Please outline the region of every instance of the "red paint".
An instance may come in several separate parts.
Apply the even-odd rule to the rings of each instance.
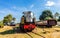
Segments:
[[[28,29],[28,26],[26,25],[24,25],[24,29]]]
[[[31,30],[35,28],[35,24],[29,24],[27,25],[28,24],[24,25],[24,29],[26,29]]]
[[[32,25],[33,30],[35,27],[35,25]]]

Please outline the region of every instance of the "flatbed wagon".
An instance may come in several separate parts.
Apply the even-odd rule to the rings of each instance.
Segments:
[[[57,25],[57,21],[53,19],[52,21],[51,19],[49,20],[44,21],[36,22],[36,25],[40,26],[51,27]]]

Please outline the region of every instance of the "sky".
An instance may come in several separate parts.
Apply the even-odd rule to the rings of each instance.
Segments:
[[[47,10],[51,10],[53,14],[57,12],[60,13],[60,0],[0,0],[0,21],[3,20],[4,16],[9,15],[7,14],[12,14],[14,18],[15,16],[16,20],[16,23],[19,23],[21,19],[22,14],[23,16],[22,12],[27,11],[31,11],[35,14],[36,20],[39,20],[39,17],[42,13],[42,11]]]

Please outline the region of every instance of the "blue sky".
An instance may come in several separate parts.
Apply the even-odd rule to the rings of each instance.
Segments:
[[[39,16],[40,16],[43,10],[47,10],[47,9],[51,10],[53,14],[56,12],[60,13],[60,0],[0,0],[0,20],[3,20],[4,16],[9,15],[7,14],[12,14],[14,18],[15,17],[16,18],[16,22],[20,22],[21,16],[23,15],[22,12],[25,11],[32,11],[35,15],[36,19],[39,20]]]

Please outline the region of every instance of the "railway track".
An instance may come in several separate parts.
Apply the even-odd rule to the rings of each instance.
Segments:
[[[45,37],[39,34],[34,32],[29,32],[31,33],[25,33],[32,38],[34,38],[34,36],[32,34],[36,35],[42,38],[46,38]]]
[[[39,36],[43,38],[47,38],[42,35],[34,32],[27,32],[26,34],[32,38],[34,38],[33,34]],[[51,28],[50,29],[50,30],[48,29],[44,29],[46,28],[42,29],[43,31],[47,33],[51,33],[50,31],[51,29],[54,30],[52,32],[60,32],[60,30],[55,30],[57,29]],[[37,28],[37,30],[38,30],[38,29]]]
[[[60,30],[54,29],[55,28],[50,28],[49,31],[46,29],[44,29],[42,30],[48,33],[50,33],[50,31],[51,29],[55,31],[52,32],[60,32]]]
[[[40,34],[36,33],[37,30],[40,30],[38,29],[34,32],[25,32],[30,38],[34,38],[36,36],[39,38],[46,38],[46,37]],[[54,29],[54,28],[48,28],[50,29],[47,28],[48,29],[44,28],[45,29],[40,28],[45,32],[48,33],[52,33],[50,32],[51,30],[52,29],[53,31],[52,32],[56,32],[60,32],[60,30]],[[42,31],[42,33],[43,33],[43,32]]]

